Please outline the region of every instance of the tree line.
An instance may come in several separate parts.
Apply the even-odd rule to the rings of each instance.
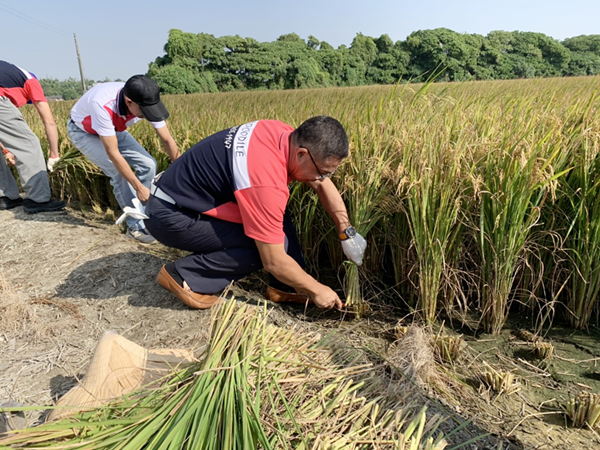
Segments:
[[[513,31],[492,31],[487,36],[460,33],[444,28],[415,31],[403,41],[393,41],[386,33],[375,39],[358,32],[349,47],[341,44],[337,49],[311,35],[306,41],[294,33],[283,35],[273,42],[259,42],[255,39],[236,36],[217,37],[204,33],[195,34],[175,29],[170,30],[164,49],[165,53],[149,65],[148,75],[157,81],[164,93],[173,94],[246,90],[287,89],[354,86],[377,84],[392,84],[401,81],[423,81],[435,74],[436,81],[458,81],[596,75],[600,73],[600,35],[583,35],[566,39],[561,42],[542,33]],[[68,80],[65,89],[70,96],[82,92],[74,80]]]
[[[66,80],[60,80],[53,78],[43,78],[39,80],[42,87],[47,98],[53,100],[75,100],[82,96],[83,92],[82,84],[80,79],[70,78]],[[99,81],[86,78],[86,85],[88,88],[97,83],[111,81],[113,80],[106,79]],[[116,81],[124,81],[118,79]]]

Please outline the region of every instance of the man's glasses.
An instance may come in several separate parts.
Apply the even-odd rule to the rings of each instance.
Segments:
[[[330,177],[334,174],[335,170],[331,172],[328,172],[324,174],[321,172],[317,165],[308,148],[304,147],[307,151],[312,162],[320,176],[315,179],[318,180],[322,180]]]

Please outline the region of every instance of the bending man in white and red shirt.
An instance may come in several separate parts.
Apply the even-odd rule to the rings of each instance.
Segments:
[[[62,210],[65,205],[63,201],[51,200],[51,192],[46,169],[51,170],[52,165],[58,158],[58,132],[54,118],[41,86],[33,74],[5,61],[0,61],[0,141],[5,158],[0,161],[0,210],[12,209],[23,204],[25,212],[32,213]],[[44,125],[49,145],[49,161],[46,165],[39,139],[31,130],[18,109],[28,103],[33,103]],[[25,195],[24,201],[20,196],[18,185],[6,163],[16,166]]]
[[[351,225],[342,197],[329,177],[348,154],[348,139],[343,126],[332,117],[320,116],[306,121],[296,129],[280,121],[262,120],[227,129],[206,138],[187,151],[154,181],[146,208],[146,228],[163,244],[193,253],[165,266],[159,271],[158,282],[189,306],[196,308],[208,308],[218,301],[216,294],[230,283],[264,267],[273,276],[266,296],[272,300],[300,303],[312,301],[320,308],[342,308],[342,303],[335,291],[319,282],[305,272],[303,257],[287,207],[290,183],[295,180],[305,183],[316,192],[323,206],[333,220],[342,240],[344,251],[350,243],[359,243],[359,254],[349,255],[356,263],[361,264],[365,243]]]
[[[110,177],[116,199],[121,208],[134,207],[133,201],[136,197],[142,202],[146,202],[150,194],[149,188],[152,180],[156,174],[157,165],[155,160],[125,129],[143,119],[149,121],[159,137],[171,161],[175,161],[179,155],[179,150],[165,122],[170,115],[160,98],[158,85],[146,75],[134,75],[126,83],[114,82],[97,84],[84,94],[71,110],[71,115],[67,127],[68,134],[73,145]],[[151,244],[157,241],[147,232],[141,219],[127,217],[128,228],[127,235],[145,244]]]

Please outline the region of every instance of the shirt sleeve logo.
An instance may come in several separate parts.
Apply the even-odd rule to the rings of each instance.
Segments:
[[[225,145],[228,149],[231,148],[233,155],[233,172],[236,189],[237,190],[245,189],[251,187],[248,166],[248,152],[250,140],[253,132],[258,121],[254,121],[237,127],[237,132],[232,128],[226,138]],[[228,148],[229,135],[235,133],[232,143]]]

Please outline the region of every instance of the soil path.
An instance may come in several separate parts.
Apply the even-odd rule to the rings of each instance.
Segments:
[[[100,336],[107,330],[115,330],[125,337],[147,348],[172,347],[191,347],[206,330],[209,311],[192,311],[155,283],[155,276],[166,259],[155,251],[144,247],[119,232],[119,228],[109,223],[88,220],[84,215],[72,211],[31,215],[25,214],[21,207],[8,211],[0,211],[0,272],[6,284],[5,295],[10,294],[18,306],[10,310],[15,317],[3,317],[0,333],[0,402],[12,399],[31,404],[49,404],[72,386],[76,376],[82,376]]]

